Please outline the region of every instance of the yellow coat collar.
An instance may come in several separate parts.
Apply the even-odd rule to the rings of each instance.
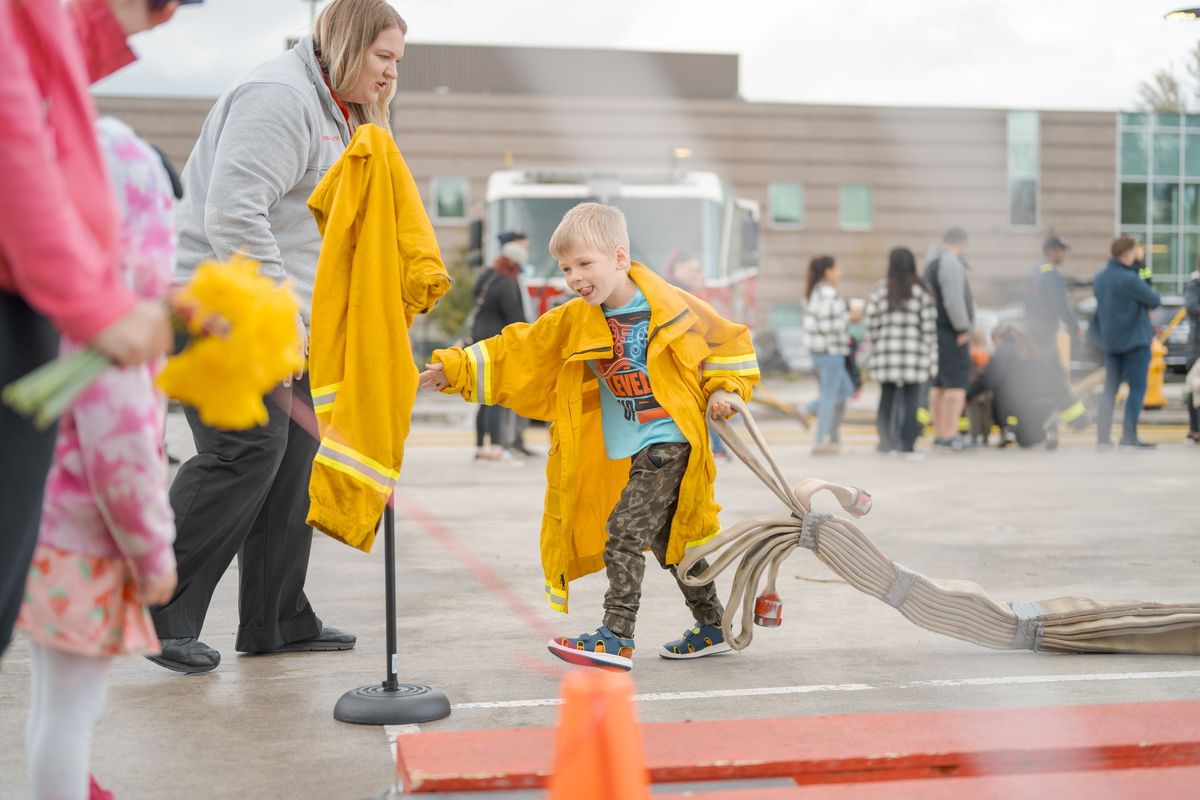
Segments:
[[[686,329],[687,325],[679,325],[689,312],[688,305],[673,286],[641,263],[634,261],[630,269],[630,277],[646,298],[651,310],[649,335],[652,348],[657,351],[672,341]],[[573,330],[563,350],[564,357],[571,359],[590,359],[611,357],[613,345],[612,335],[602,308],[589,306],[580,298],[571,302],[579,307],[572,325]]]

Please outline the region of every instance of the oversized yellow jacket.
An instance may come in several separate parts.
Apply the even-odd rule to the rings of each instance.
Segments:
[[[415,183],[389,132],[369,123],[358,128],[344,153],[317,186],[307,202],[324,237],[316,275],[311,321],[310,376],[314,406],[322,438],[311,475],[308,523],[337,539],[369,553],[377,524],[398,476],[419,379],[407,333],[415,314],[429,312],[451,284]]]
[[[434,351],[433,360],[443,365],[449,384],[445,392],[461,394],[467,401],[503,405],[524,416],[551,421],[551,447],[547,463],[547,488],[541,534],[541,550],[547,600],[554,609],[567,611],[569,581],[603,568],[606,520],[626,483],[631,459],[611,460],[606,457],[602,431],[598,380],[585,361],[613,358],[613,338],[602,310],[577,298],[543,315],[537,322],[508,325],[500,334],[468,347]],[[668,412],[690,444],[691,453],[681,487],[667,551],[667,563],[678,563],[686,548],[710,537],[719,530],[714,490],[715,468],[704,411],[711,392],[724,388],[748,400],[760,374],[747,327],[722,319],[710,305],[676,288],[636,261],[629,273],[651,306],[647,367],[655,399]]]

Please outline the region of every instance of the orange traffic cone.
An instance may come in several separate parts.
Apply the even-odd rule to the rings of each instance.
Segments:
[[[627,674],[600,670],[579,670],[568,675],[563,682],[563,706],[556,738],[554,770],[549,782],[550,800],[645,800],[649,795],[648,777],[645,765],[641,733],[637,724],[632,701],[633,681]]]

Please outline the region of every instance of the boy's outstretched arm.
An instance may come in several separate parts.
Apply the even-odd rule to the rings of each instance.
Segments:
[[[562,366],[562,340],[567,330],[563,314],[557,309],[541,317],[535,324],[517,323],[507,326],[496,336],[477,342],[466,348],[449,348],[437,350],[421,375],[421,385],[446,393],[460,394],[466,401],[490,405],[501,405],[529,418],[551,420],[555,412],[557,378]]]

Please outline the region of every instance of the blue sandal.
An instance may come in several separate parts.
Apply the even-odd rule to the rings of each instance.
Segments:
[[[664,644],[658,652],[661,657],[671,659],[690,659],[732,652],[732,648],[724,639],[722,629],[717,626],[695,622],[693,626],[683,633],[681,638]]]
[[[572,664],[627,671],[632,668],[632,656],[634,648],[634,640],[618,637],[602,624],[596,631],[575,637],[558,637],[548,641],[548,649],[553,655]]]

